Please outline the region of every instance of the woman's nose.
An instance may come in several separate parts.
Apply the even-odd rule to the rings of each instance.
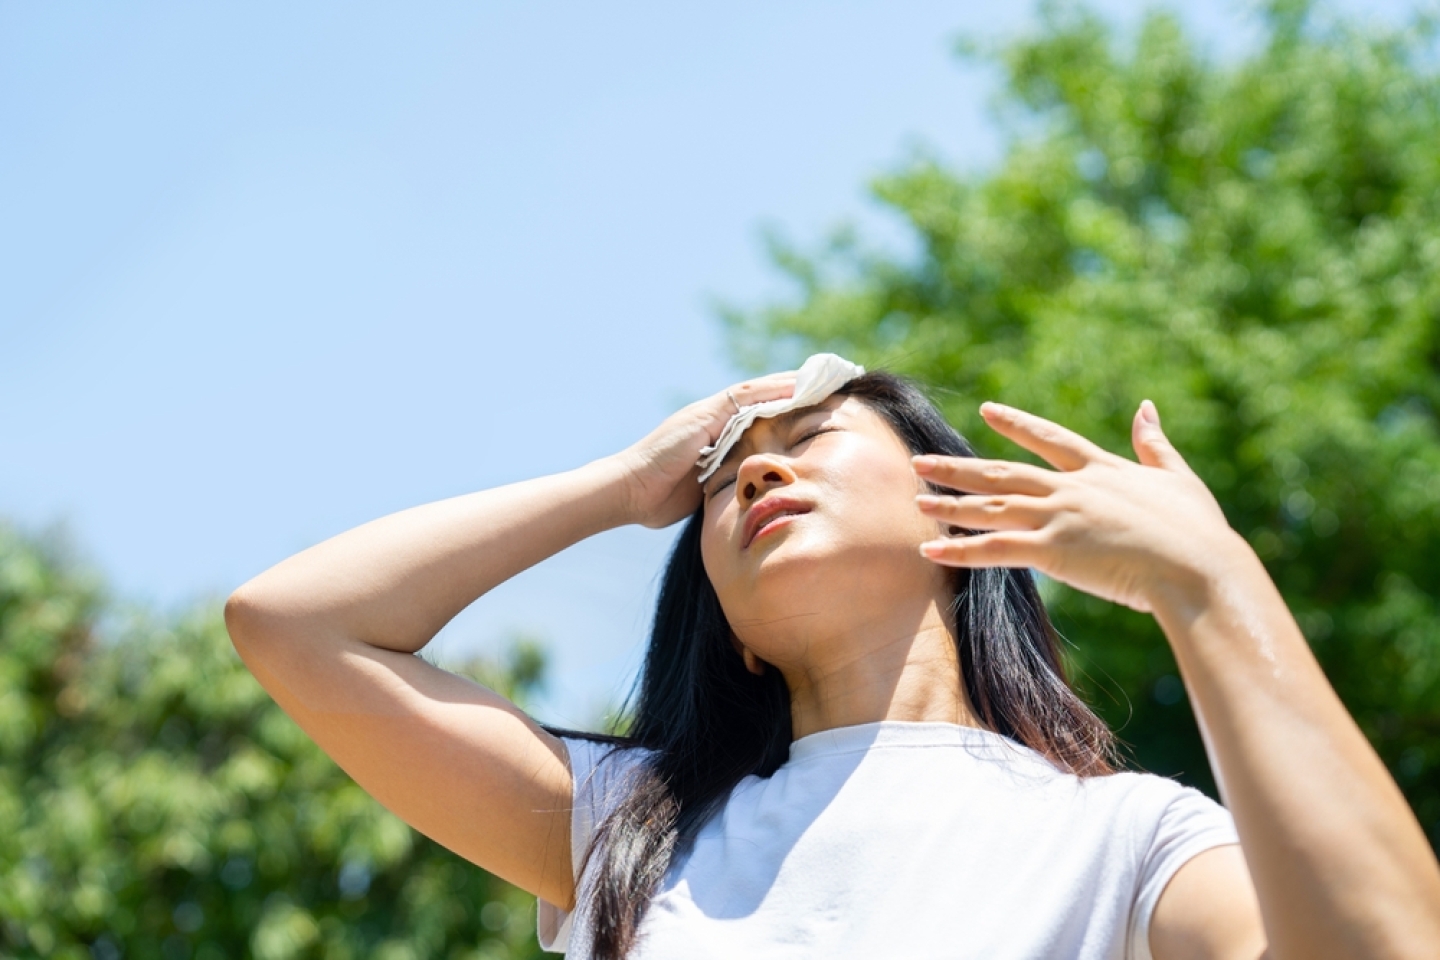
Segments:
[[[761,456],[752,457],[742,464],[737,480],[737,485],[742,503],[748,506],[768,491],[778,486],[786,485],[794,480],[793,472],[782,462]]]

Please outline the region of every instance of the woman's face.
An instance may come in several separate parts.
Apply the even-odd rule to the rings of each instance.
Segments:
[[[701,548],[705,568],[738,639],[762,658],[777,663],[809,652],[793,647],[798,638],[807,644],[848,624],[874,622],[877,613],[906,606],[908,600],[929,601],[946,588],[945,572],[919,555],[919,544],[936,536],[937,525],[917,512],[914,497],[923,490],[911,466],[911,454],[882,417],[857,398],[833,396],[824,403],[753,424],[718,471],[704,484],[705,512]]]

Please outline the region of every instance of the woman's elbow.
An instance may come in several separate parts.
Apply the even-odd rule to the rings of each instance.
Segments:
[[[238,650],[251,649],[276,632],[277,625],[276,618],[265,602],[262,593],[255,588],[252,581],[236,589],[225,602],[223,613],[224,622],[232,643]]]
[[[262,575],[238,588],[228,597],[223,610],[224,621],[232,643],[245,661],[253,667],[253,660],[260,657],[273,666],[276,659],[290,659],[301,653],[309,654],[332,645],[326,642],[337,634],[333,619],[320,616],[307,606],[289,583]]]

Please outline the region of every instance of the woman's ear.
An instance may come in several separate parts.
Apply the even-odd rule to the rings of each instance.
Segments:
[[[764,673],[766,664],[744,645],[732,630],[730,637],[732,645],[740,655],[747,671],[761,677]]]
[[[751,673],[757,676],[763,676],[765,671],[766,664],[761,660],[748,648],[741,646],[742,658],[746,669]]]

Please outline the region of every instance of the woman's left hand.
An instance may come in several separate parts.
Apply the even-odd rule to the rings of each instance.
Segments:
[[[921,548],[924,555],[941,564],[962,567],[1030,567],[1082,591],[1149,613],[1164,601],[1198,600],[1240,550],[1250,549],[1229,526],[1215,498],[1164,436],[1154,406],[1145,400],[1133,420],[1132,439],[1139,463],[1110,453],[1070,430],[1022,411],[994,403],[983,404],[981,414],[993,429],[1049,462],[1055,470],[1006,461],[934,456],[915,457],[915,470],[923,480],[961,492],[954,496],[919,496],[919,508],[927,516],[977,533],[929,542]]]

